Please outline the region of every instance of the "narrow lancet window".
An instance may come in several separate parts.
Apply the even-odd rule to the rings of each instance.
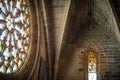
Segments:
[[[97,80],[97,79],[96,76],[97,78],[96,73],[96,53],[94,52],[89,52],[88,55],[88,80]]]

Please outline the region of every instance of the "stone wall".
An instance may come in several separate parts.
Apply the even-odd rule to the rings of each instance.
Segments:
[[[120,51],[119,47],[120,45],[115,41],[101,29],[97,26],[90,26],[88,27],[84,27],[79,34],[79,37],[74,38],[64,50],[62,53],[61,58],[60,56],[60,61],[58,73],[58,79],[56,80],[86,80],[87,78],[87,74],[86,67],[87,69],[86,63],[87,65],[86,59],[87,58],[83,56],[87,53],[84,53],[80,52],[84,49],[83,44],[87,42],[85,41],[92,41],[92,40],[96,42],[96,43],[101,46],[97,46],[96,49],[100,49],[99,50],[97,54],[97,74],[98,80],[119,80],[120,76],[120,62],[119,64],[120,58]],[[102,48],[98,48],[101,47],[102,45]]]
[[[119,36],[120,33],[119,32],[118,25],[116,21],[115,15],[113,11],[114,11],[111,6],[109,0],[93,0],[92,7],[92,13],[94,20],[99,27],[105,31],[115,39],[116,39],[116,41],[120,42],[120,34]]]

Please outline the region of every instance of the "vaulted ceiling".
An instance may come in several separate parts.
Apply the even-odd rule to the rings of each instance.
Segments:
[[[83,27],[84,28],[88,28],[88,26],[95,27],[104,31],[107,35],[111,37],[118,42],[120,42],[120,41],[119,24],[117,20],[117,18],[120,19],[119,15],[120,17],[120,1],[118,0],[50,0],[52,1],[45,0],[44,5],[45,3],[46,19],[46,23],[49,29],[50,37],[50,38],[52,41],[55,53],[55,65],[58,65],[61,53],[62,53],[67,45],[72,41],[72,39],[77,37],[80,33]],[[117,14],[114,13],[116,12]]]
[[[118,19],[118,15],[114,14],[114,11],[117,11],[113,8],[114,6],[116,10],[119,5],[116,7],[114,3],[113,2],[113,6],[109,1],[110,0],[91,0],[93,1],[87,0],[73,0],[75,1],[71,1],[67,18],[66,25],[62,27],[66,27],[63,29],[65,29],[63,33],[64,33],[63,38],[61,44],[61,51],[64,51],[64,49],[67,45],[68,44],[72,41],[73,38],[77,37],[80,33],[82,29],[83,28],[88,28],[91,24],[91,27],[97,27],[97,29],[99,29],[103,30],[106,34],[107,35],[113,38],[115,41],[120,42],[120,38],[119,27],[118,27],[119,25],[117,21],[116,16]],[[118,4],[117,1],[115,2]],[[118,9],[117,14],[119,11]]]

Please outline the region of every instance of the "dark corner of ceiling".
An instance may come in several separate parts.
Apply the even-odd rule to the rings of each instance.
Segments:
[[[120,0],[110,0],[110,2],[112,5],[113,8],[114,6],[114,10],[117,15],[117,16],[120,22]]]

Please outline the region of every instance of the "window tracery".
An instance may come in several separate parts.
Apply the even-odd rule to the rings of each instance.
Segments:
[[[14,73],[20,69],[24,62],[26,58],[28,51],[30,40],[30,24],[29,11],[28,6],[26,0],[0,0],[0,72],[5,74],[9,74]]]

